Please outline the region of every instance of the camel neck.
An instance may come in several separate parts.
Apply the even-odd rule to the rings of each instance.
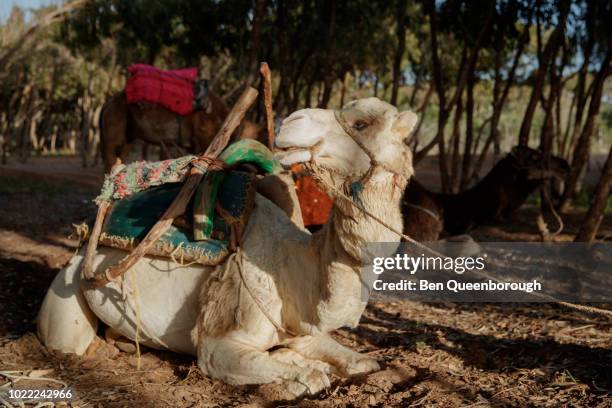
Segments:
[[[330,216],[329,229],[333,229],[339,244],[350,256],[356,259],[361,259],[361,245],[372,242],[398,242],[400,237],[372,217],[356,208],[344,200],[336,200]],[[392,176],[383,178],[378,177],[364,185],[352,189],[352,199],[355,204],[401,232],[403,225],[400,205],[403,192],[403,188],[395,184]]]
[[[331,330],[339,327],[357,325],[368,299],[363,296],[363,283],[361,277],[361,255],[364,245],[370,242],[398,242],[400,237],[375,220],[347,203],[337,199],[327,224],[316,236],[315,253],[319,254],[321,264],[317,271],[319,275],[315,280],[322,295],[317,299],[316,314],[317,326],[323,330]],[[402,230],[402,220],[400,205],[403,189],[394,184],[392,177],[382,179],[378,176],[375,180],[369,181],[354,199],[358,201],[356,203],[397,230]]]

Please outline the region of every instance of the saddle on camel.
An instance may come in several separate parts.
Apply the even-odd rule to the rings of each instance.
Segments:
[[[166,159],[177,155],[170,154],[170,149],[184,152],[202,152],[211,142],[229,111],[224,102],[214,93],[209,92],[206,80],[198,80],[198,72],[196,68],[189,68],[165,71],[145,64],[136,64],[128,67],[129,75],[125,89],[109,98],[103,107],[100,117],[100,135],[102,155],[107,173],[118,158],[126,160],[131,144],[138,139],[150,144],[160,146],[162,154]]]
[[[198,68],[188,68],[165,71],[149,65],[141,64],[134,64],[128,67],[129,75],[125,89],[125,93],[128,104],[147,102],[160,105],[180,115],[188,115],[194,111],[202,109],[208,88],[207,81],[202,79],[198,80]]]
[[[225,259],[236,245],[239,232],[245,225],[253,205],[258,175],[277,174],[280,168],[269,150],[257,141],[247,139],[239,141],[227,147],[219,157],[219,162],[211,165],[200,183],[188,204],[185,213],[172,224],[147,252],[150,255],[172,258],[176,263],[195,263],[205,265],[216,265]],[[99,240],[100,245],[131,251],[143,240],[178,194],[191,168],[201,168],[207,161],[192,154],[179,158],[156,162],[137,162],[127,165],[116,166],[111,174],[107,176],[101,193],[96,200],[98,204],[111,203],[104,220]]]

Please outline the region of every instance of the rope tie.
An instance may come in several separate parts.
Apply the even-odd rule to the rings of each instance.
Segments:
[[[402,175],[396,172],[377,160],[375,156],[361,141],[354,132],[353,128],[348,124],[342,115],[341,111],[337,110],[334,110],[334,117],[343,130],[362,150],[369,158],[371,166],[360,181],[363,185],[368,181],[374,172],[375,168],[379,167],[392,174],[394,178],[401,178],[407,183],[408,180]]]
[[[422,211],[431,217],[436,221],[441,221],[440,216],[436,213],[433,211],[422,206],[421,206],[407,202],[404,202],[405,205]]]
[[[228,260],[228,265],[230,260],[235,263],[239,273],[242,282],[248,293],[255,303],[260,310],[264,315],[277,330],[282,333],[293,336],[297,336],[297,334],[291,330],[285,328],[273,318],[267,308],[263,305],[261,301],[253,292],[247,282],[243,272],[243,259],[242,254],[239,247],[235,251]]]
[[[198,169],[203,172],[212,171],[220,171],[224,170],[227,166],[225,162],[217,158],[202,155],[195,158],[189,163]]]

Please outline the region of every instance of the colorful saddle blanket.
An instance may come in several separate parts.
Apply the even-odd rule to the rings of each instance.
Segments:
[[[160,105],[180,115],[188,115],[202,105],[202,100],[205,96],[205,81],[196,81],[198,73],[197,68],[188,68],[176,70],[162,70],[152,66],[143,64],[135,64],[128,67],[129,75],[125,89],[126,97],[128,103],[148,102]]]
[[[260,173],[271,174],[281,169],[272,154],[264,145],[252,140],[243,140],[229,146],[220,156],[229,168],[222,171],[211,171],[206,174],[188,206],[185,215],[169,228],[148,253],[155,256],[167,257],[178,263],[197,263],[205,265],[216,265],[222,262],[231,251],[232,228],[245,225],[253,206],[256,189],[256,172],[246,170],[249,164]],[[99,242],[102,245],[131,251],[145,236],[174,200],[182,185],[179,181],[183,180],[190,166],[186,165],[198,158],[192,155],[174,160],[154,163],[140,162],[125,166],[107,177],[102,193],[97,200],[110,200],[112,204],[105,220]],[[167,165],[174,161],[177,165]]]

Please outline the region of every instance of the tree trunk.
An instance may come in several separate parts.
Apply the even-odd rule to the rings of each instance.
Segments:
[[[587,1],[586,27],[587,39],[585,44],[582,48],[583,58],[583,63],[579,71],[576,85],[574,91],[574,96],[572,99],[572,107],[575,107],[575,117],[572,129],[570,133],[570,127],[569,118],[562,147],[562,157],[569,158],[572,151],[574,151],[578,136],[582,127],[582,121],[587,99],[592,88],[589,89],[589,92],[585,92],[591,58],[595,43],[595,18],[597,13],[595,5],[596,1]],[[570,116],[572,111],[570,106]]]
[[[449,115],[442,75],[442,69],[438,51],[438,34],[437,19],[434,0],[431,0],[426,3],[426,7],[430,20],[430,31],[431,53],[434,83],[439,102],[438,127],[435,138],[423,149],[415,154],[414,160],[414,164],[418,163],[437,142],[439,151],[439,159],[441,186],[443,192],[447,192],[449,185],[444,139],[444,131]]]
[[[89,132],[90,128],[89,113],[89,106],[90,102],[88,93],[86,90],[81,99],[81,108],[80,127],[81,149],[81,163],[83,168],[87,168],[89,163],[89,156],[90,143]]]
[[[590,58],[593,45],[591,44],[585,52],[584,61],[579,72],[576,86],[574,92],[574,97],[571,104],[575,104],[575,113],[572,132],[569,134],[569,123],[568,126],[568,131],[565,133],[570,135],[565,138],[563,148],[567,158],[575,148],[582,126],[584,111],[587,106],[586,102],[590,92],[585,92],[586,84],[589,73],[588,68],[591,62],[591,58]],[[592,91],[592,87],[588,90]]]
[[[412,107],[415,105],[417,95],[420,90],[421,82],[420,78],[416,77],[414,80],[414,83],[410,98],[409,99],[409,106]]]
[[[409,144],[410,144],[414,141],[413,153],[415,153],[417,148],[418,136],[422,127],[424,120],[425,112],[429,104],[430,99],[434,89],[434,85],[430,83],[428,87],[427,91],[420,106],[416,111],[418,118],[417,124],[410,137]]]
[[[394,56],[393,69],[393,79],[390,103],[395,106],[397,105],[398,93],[402,74],[401,65],[402,57],[405,51],[406,38],[406,24],[405,19],[408,0],[398,0],[397,7],[396,21],[397,21],[396,33],[397,39],[397,48]]]
[[[426,2],[425,7],[426,12],[429,16],[430,24],[431,58],[432,62],[433,80],[438,97],[439,102],[438,129],[437,133],[433,140],[421,150],[415,153],[413,161],[415,165],[419,163],[434,146],[438,144],[440,158],[439,162],[440,168],[440,173],[443,189],[448,186],[447,164],[441,158],[445,157],[444,134],[444,128],[450,115],[450,111],[462,94],[467,78],[469,68],[475,66],[481,46],[482,41],[485,36],[491,29],[495,10],[495,2],[491,3],[488,15],[486,20],[476,39],[472,45],[472,53],[467,58],[468,41],[464,41],[461,61],[454,94],[451,98],[447,100],[444,86],[442,78],[442,68],[438,53],[438,37],[437,19],[435,5],[435,1],[431,0]]]
[[[301,92],[303,88],[304,81],[301,80],[303,73],[308,62],[311,56],[314,51],[314,47],[308,50],[302,58],[297,67],[294,71],[292,75],[292,93],[289,104],[287,104],[287,112],[293,112],[297,109],[299,105]],[[289,93],[287,93],[287,97],[289,97]]]
[[[32,114],[29,120],[28,129],[28,135],[30,142],[30,144],[35,153],[40,153],[42,146],[42,140],[39,139],[37,133],[37,128],[40,120],[42,116],[42,111],[38,110],[36,113]]]
[[[373,85],[374,91],[374,97],[378,97],[379,81],[379,76],[377,75],[375,76],[374,87]]]
[[[467,84],[466,121],[466,134],[464,151],[459,190],[460,191],[466,190],[469,180],[469,172],[471,164],[472,156],[471,157],[474,132],[473,124],[474,110],[474,86],[475,84],[474,67],[471,68]]]
[[[50,138],[50,150],[51,154],[55,154],[56,152],[57,137],[59,132],[58,124],[54,124],[52,128]]]
[[[318,108],[325,109],[327,109],[332,94],[334,82],[333,81],[324,80],[321,87],[323,89],[319,98]]]
[[[343,75],[342,80],[341,91],[339,107],[340,109],[344,106],[345,102],[346,90],[346,86],[347,74],[346,71]]]
[[[37,95],[37,91],[34,87],[33,78],[27,84],[22,94],[22,97],[20,101],[20,107],[17,120],[20,125],[18,128],[18,142],[20,161],[25,163],[29,157],[30,151],[29,134],[31,119],[31,114],[36,103]]]
[[[313,105],[311,105],[312,95],[312,90],[314,85],[313,81],[309,81],[306,88],[305,95],[305,105],[304,103],[305,108],[309,108]]]
[[[518,49],[516,53],[501,95],[497,101],[493,100],[493,113],[491,117],[490,132],[489,136],[486,141],[476,162],[470,178],[472,180],[478,179],[486,156],[492,143],[500,143],[499,128],[499,123],[501,115],[509,94],[509,91],[514,81],[516,70],[519,64],[520,59],[529,40],[529,26],[526,26],[522,34]]]
[[[334,68],[336,57],[336,18],[337,0],[330,0],[329,5],[330,9],[329,14],[329,18],[327,38],[327,46],[325,62],[325,71],[323,85],[323,92],[319,102],[318,107],[323,109],[327,108],[332,93],[333,85],[335,78],[335,72]]]
[[[279,115],[283,111],[287,104],[289,99],[288,86],[286,86],[287,78],[289,75],[289,69],[290,61],[286,35],[287,15],[287,5],[285,0],[279,0],[277,3],[276,17],[277,16],[275,24],[277,29],[277,42],[279,57],[279,88],[274,103],[274,109]]]
[[[461,133],[460,129],[461,119],[463,115],[463,100],[461,97],[457,103],[453,120],[453,129],[450,144],[452,145],[451,174],[451,184],[450,189],[454,194],[458,191],[460,183],[460,133]]]
[[[590,140],[596,126],[596,121],[600,110],[602,94],[605,80],[610,73],[610,64],[612,56],[612,52],[609,48],[602,63],[602,64],[593,81],[593,89],[591,99],[589,105],[587,118],[577,142],[572,161],[570,171],[565,183],[565,188],[559,204],[560,213],[568,210],[570,201],[575,191],[580,174],[584,166],[588,159]]]
[[[551,66],[549,96],[543,103],[544,114],[544,119],[540,134],[540,143],[539,148],[543,153],[543,157],[548,158],[552,150],[553,142],[555,134],[554,111],[555,104],[560,96],[559,94],[561,85],[559,77],[555,73],[555,68]]]
[[[249,71],[246,82],[248,86],[254,82],[258,75],[258,54],[260,43],[260,32],[263,19],[265,12],[266,4],[266,0],[255,0],[254,5],[253,25],[252,26],[250,36],[250,42],[248,62]]]
[[[612,147],[610,150],[599,181],[590,207],[583,221],[580,229],[575,239],[575,242],[590,242],[594,241],[598,230],[604,217],[607,203],[610,192],[610,185],[612,182]]]
[[[570,0],[561,0],[558,7],[559,11],[559,16],[557,24],[541,54],[541,58],[539,58],[539,64],[535,83],[533,87],[527,107],[522,121],[518,139],[519,145],[526,146],[528,145],[529,136],[533,119],[538,102],[541,96],[549,66],[553,60],[562,41],[565,30],[566,22],[569,12],[570,4]]]
[[[498,115],[496,108],[499,104],[501,94],[501,90],[503,82],[501,73],[503,45],[504,45],[503,32],[498,35],[495,49],[494,68],[494,81],[491,106],[493,111],[491,123],[490,134],[493,144],[493,151],[496,158],[501,152],[501,140],[499,140],[499,133],[496,128],[493,128],[493,125],[497,126],[501,113],[501,109]],[[497,113],[497,121],[495,117]]]

